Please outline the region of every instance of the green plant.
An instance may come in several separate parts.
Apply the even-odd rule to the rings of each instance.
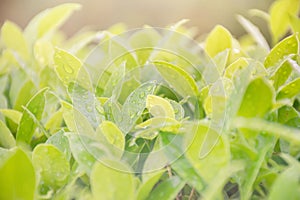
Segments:
[[[299,17],[299,0],[276,0],[270,9],[270,14],[251,9],[251,14],[263,17],[270,26],[272,41],[271,47],[255,25],[243,16],[236,17],[248,34],[239,39],[234,38],[227,29],[219,25],[210,32],[204,41],[194,40],[194,32],[183,26],[185,20],[162,29],[147,26],[141,29],[127,30],[120,23],[102,32],[82,31],[67,40],[58,29],[72,12],[80,8],[78,4],[64,4],[44,11],[36,16],[23,31],[15,24],[8,21],[3,24],[1,31],[0,82],[0,199],[176,199],[300,199],[300,193],[300,114]]]

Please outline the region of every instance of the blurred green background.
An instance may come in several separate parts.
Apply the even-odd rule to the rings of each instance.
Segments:
[[[222,24],[231,31],[234,35],[239,36],[243,31],[241,27],[235,19],[235,14],[246,14],[247,10],[254,8],[262,9],[266,11],[273,0],[73,0],[72,2],[76,2],[82,4],[82,10],[75,13],[69,21],[64,25],[63,30],[69,35],[88,25],[94,26],[98,29],[104,29],[118,22],[124,22],[130,28],[139,27],[144,24],[161,27],[185,18],[190,20],[187,26],[196,26],[200,33],[208,32],[215,24]],[[34,15],[47,8],[66,2],[71,2],[65,0],[0,0],[0,26],[6,20],[10,20],[24,27]],[[254,22],[258,23],[262,28],[266,33],[266,27],[262,20],[254,18]]]

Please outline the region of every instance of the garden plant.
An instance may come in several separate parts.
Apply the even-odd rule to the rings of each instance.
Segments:
[[[300,199],[300,70],[299,41],[300,37],[299,0],[275,0],[267,12],[255,9],[235,17],[247,34],[237,38],[222,25],[217,25],[207,35],[199,36],[195,30],[186,26],[186,19],[163,28],[152,27],[148,25],[137,29],[128,29],[122,24],[116,24],[106,30],[98,31],[84,29],[71,37],[67,37],[59,29],[72,13],[80,8],[79,4],[67,3],[45,10],[34,17],[23,30],[15,23],[7,21],[2,25],[0,39],[0,200],[22,199],[26,200],[39,199],[151,200],[194,199],[216,200],[221,199],[267,199],[271,200]],[[261,18],[268,27],[270,37],[265,37],[253,22],[252,18]]]

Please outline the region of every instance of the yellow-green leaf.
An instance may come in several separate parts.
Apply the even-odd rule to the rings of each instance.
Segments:
[[[161,97],[153,95],[148,95],[146,101],[146,107],[149,111],[154,117],[164,117],[175,118],[175,116],[173,108],[169,101]]]
[[[232,45],[232,37],[229,31],[224,27],[220,25],[217,25],[209,34],[207,38],[206,39],[205,45],[205,49],[209,56],[212,57],[216,56],[219,53],[225,50],[226,49],[231,49]]]
[[[164,79],[168,82],[171,87],[182,96],[184,97],[191,96],[197,96],[199,92],[198,89],[197,85],[193,77],[181,68],[175,65],[162,61],[154,61],[155,66]]]
[[[101,163],[100,162],[95,164],[91,173],[90,180],[91,178],[91,187],[94,198],[100,200],[114,200],[119,199],[126,200],[130,200],[134,199],[135,191],[135,185],[133,175],[131,171],[127,166],[120,162],[114,161],[106,160]]]
[[[289,15],[297,15],[299,11],[299,0],[276,0],[272,5],[269,12],[270,12],[270,27],[273,38],[273,42],[277,42],[287,31],[289,26]]]
[[[299,41],[297,33],[293,35],[288,37],[283,40],[274,47],[266,58],[264,64],[266,68],[273,67],[277,64],[286,56],[293,54],[297,54],[298,52]]]
[[[27,59],[29,55],[29,51],[27,42],[23,35],[22,31],[21,30],[17,25],[12,22],[8,21],[6,21],[3,25],[1,31],[1,40],[3,41],[7,48],[9,48],[17,52],[23,59]]]
[[[22,113],[16,110],[8,109],[0,109],[0,112],[6,117],[13,121],[14,123],[19,124],[20,121],[22,116]]]
[[[124,149],[125,145],[125,136],[122,132],[113,122],[108,121],[104,121],[100,124],[99,129],[103,135],[104,135],[108,142],[109,142],[118,148],[122,150]]]
[[[26,153],[19,149],[14,149],[8,153],[14,153],[9,158],[5,160],[1,160],[0,165],[0,199],[6,200],[13,199],[31,200],[35,198],[36,181],[36,177],[34,169],[31,162]]]
[[[3,121],[0,120],[0,146],[6,148],[11,148],[15,146],[16,144],[15,138],[13,136],[11,132],[8,128]]]

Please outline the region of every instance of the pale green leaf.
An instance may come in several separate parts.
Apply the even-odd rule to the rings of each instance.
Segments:
[[[256,43],[268,51],[270,50],[270,48],[265,38],[257,27],[248,20],[242,16],[240,15],[238,15],[237,18],[240,23],[244,28],[253,38],[256,42]]]
[[[17,25],[12,22],[8,21],[7,21],[2,25],[1,32],[1,39],[3,43],[4,43],[6,47],[11,49],[17,52],[21,57],[21,58],[26,59],[29,57],[29,51],[27,42],[21,30]]]
[[[173,108],[171,104],[165,99],[158,96],[152,95],[148,95],[147,98],[146,103],[146,107],[151,114],[152,115],[155,117],[164,117],[175,118],[175,116]]]
[[[121,131],[113,122],[107,121],[103,121],[99,126],[98,128],[105,137],[109,143],[110,143],[121,150],[123,150],[125,146],[125,139],[124,135]]]
[[[23,143],[30,144],[32,137],[37,126],[37,125],[30,115],[25,109],[23,112],[23,114],[19,124],[16,137],[17,143]],[[44,112],[45,100],[45,93],[47,90],[47,88],[45,88],[41,90],[31,98],[26,107],[28,111],[29,111],[35,116],[37,120],[41,120],[43,112]]]
[[[239,110],[237,114],[240,116],[247,117],[264,117],[268,111],[272,109],[274,98],[274,92],[271,87],[270,85],[265,79],[261,78],[257,78],[257,79],[252,80],[249,84],[246,90],[242,101]]]
[[[51,8],[47,9],[43,11],[34,17],[27,26],[25,30],[25,34],[27,38],[31,41],[33,41],[37,39],[45,36],[48,34],[50,34],[59,28],[75,10],[77,10],[81,7],[79,4],[73,3],[67,3]]]
[[[13,152],[13,154],[9,156],[6,160],[1,160],[0,167],[0,199],[17,199],[30,200],[35,199],[36,181],[36,177],[34,169],[31,162],[26,153],[19,149],[14,149],[8,152]]]
[[[148,95],[153,94],[156,87],[156,83],[154,82],[147,82],[142,85],[135,90],[129,95],[124,104],[122,110],[122,121],[121,121],[119,126],[122,131],[126,134],[127,133],[131,130],[138,119],[139,118],[146,107],[146,100]]]
[[[14,137],[11,132],[8,128],[3,121],[0,120],[0,146],[4,147],[5,148],[11,148],[15,146],[16,144],[15,138]]]
[[[175,198],[179,192],[183,187],[185,185],[185,181],[181,180],[179,177],[175,176],[174,176],[162,182],[150,193],[149,198],[146,199],[149,200],[155,200],[159,199],[170,200],[176,199]]]
[[[182,96],[184,97],[189,96],[193,97],[198,95],[199,91],[196,83],[192,76],[185,71],[179,67],[175,65],[162,61],[154,61],[153,63],[161,75],[166,81],[170,86],[172,88]]]
[[[220,25],[217,25],[209,34],[206,39],[205,44],[205,49],[209,56],[212,57],[216,56],[219,53],[227,49],[231,49],[232,47],[232,37],[229,31],[224,27]]]
[[[135,191],[135,187],[133,175],[131,171],[127,166],[120,162],[115,161],[105,160],[103,164],[99,162],[94,165],[91,175],[91,187],[93,195],[95,199],[104,200],[116,200],[114,199],[130,200],[134,199]]]
[[[0,112],[6,117],[13,121],[14,123],[19,124],[20,121],[22,116],[22,113],[16,110],[10,109],[0,109]]]
[[[64,154],[58,149],[54,146],[50,144],[39,144],[34,150],[32,154],[32,161],[35,168],[40,175],[41,177],[41,181],[46,185],[54,189],[57,189],[61,187],[67,183],[70,171],[70,168],[69,163]]]
[[[276,0],[272,5],[269,12],[270,12],[270,27],[274,42],[278,42],[281,37],[287,32],[289,25],[289,15],[297,15],[299,10],[299,0]]]

